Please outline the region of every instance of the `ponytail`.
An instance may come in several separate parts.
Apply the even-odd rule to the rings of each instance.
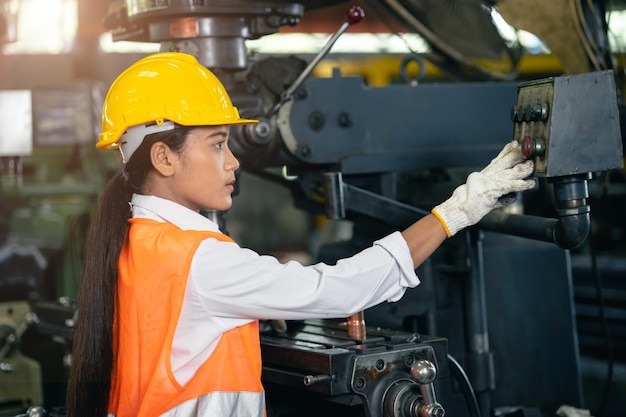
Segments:
[[[74,332],[69,379],[66,400],[66,417],[106,417],[111,387],[111,374],[114,364],[113,337],[113,326],[118,275],[118,261],[122,247],[128,235],[128,223],[132,194],[140,192],[152,167],[148,151],[157,140],[164,143],[178,153],[184,145],[187,134],[194,128],[178,126],[174,130],[156,133],[146,136],[123,170],[115,175],[104,188],[92,218],[86,242],[82,275],[77,298],[77,317]]]
[[[129,217],[129,203],[131,195],[124,172],[119,172],[110,181],[102,192],[98,205],[93,215],[85,247],[85,256],[81,283],[77,299],[78,314],[75,326],[72,350],[72,358],[66,402],[67,417],[81,417],[85,416],[102,417],[107,416],[111,370],[113,366],[113,331],[114,304],[118,270],[118,260],[120,251],[127,234],[127,221]]]

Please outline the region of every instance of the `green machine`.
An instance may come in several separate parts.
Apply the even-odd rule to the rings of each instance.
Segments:
[[[7,291],[4,298],[25,298],[31,300],[48,300],[60,297],[75,298],[80,265],[80,253],[89,215],[110,170],[115,169],[116,160],[95,152],[95,116],[100,110],[99,88],[89,84],[77,84],[55,88],[0,91],[0,112],[6,120],[0,120],[0,151],[2,190],[0,194],[2,207],[0,225],[4,225],[4,233],[0,233],[0,250],[4,247],[13,248],[20,261],[7,257],[0,259],[0,284]],[[25,273],[31,275],[28,289],[19,290],[21,277]],[[22,258],[30,255],[35,259],[43,258],[44,264],[36,262],[26,266]],[[41,269],[39,277],[32,277],[34,267]]]
[[[45,332],[47,323],[35,320],[42,305],[69,305],[75,300],[82,266],[82,250],[90,220],[91,212],[110,172],[118,169],[116,155],[97,151],[95,131],[101,108],[100,87],[83,83],[51,88],[0,91],[0,416],[16,414],[32,406],[54,406],[62,401],[66,382],[66,359],[69,346],[67,340]]]

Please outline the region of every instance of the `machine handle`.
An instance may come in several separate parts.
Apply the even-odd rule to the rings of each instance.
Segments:
[[[437,371],[435,366],[431,361],[420,359],[411,368],[411,376],[419,385],[422,397],[423,405],[416,410],[416,417],[444,417],[445,411],[441,404],[436,401],[436,398],[433,383],[437,375]]]
[[[49,415],[48,413],[43,407],[39,406],[31,406],[24,414],[20,414],[14,417],[48,417]]]
[[[0,341],[5,343],[0,346],[0,364],[2,364],[5,358],[9,353],[14,345],[31,324],[38,322],[38,318],[35,313],[30,312],[25,315],[23,319],[17,327],[6,337],[4,341]]]
[[[365,14],[363,8],[359,6],[353,6],[346,12],[346,20],[340,27],[331,37],[321,50],[313,59],[293,83],[281,95],[281,100],[275,105],[270,114],[275,114],[285,102],[291,99],[296,90],[301,86],[304,81],[310,74],[317,65],[328,53],[339,37],[352,25],[358,23],[364,18]]]

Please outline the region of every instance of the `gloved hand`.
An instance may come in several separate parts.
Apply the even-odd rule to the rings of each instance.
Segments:
[[[521,146],[517,141],[513,140],[504,147],[497,157],[492,160],[489,165],[479,172],[473,172],[467,178],[466,183],[456,188],[450,198],[433,209],[432,213],[439,219],[447,233],[448,237],[455,235],[458,231],[475,224],[494,208],[502,207],[513,202],[515,199],[500,199],[510,193],[528,190],[535,186],[535,179],[526,179],[533,171],[533,160],[526,161],[521,150]]]

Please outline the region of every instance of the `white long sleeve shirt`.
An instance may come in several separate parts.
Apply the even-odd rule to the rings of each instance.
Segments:
[[[321,263],[306,267],[294,261],[283,264],[273,257],[261,255],[232,243],[210,238],[202,242],[193,256],[182,309],[173,342],[172,367],[179,383],[184,384],[193,376],[200,365],[211,355],[223,332],[258,319],[276,319],[295,320],[345,317],[386,301],[392,302],[400,299],[406,290],[419,284],[407,244],[399,232],[394,232],[356,255],[341,260],[332,266]],[[172,201],[156,197],[135,194],[131,203],[133,216],[171,223],[183,230],[220,231],[217,224],[202,215]]]

